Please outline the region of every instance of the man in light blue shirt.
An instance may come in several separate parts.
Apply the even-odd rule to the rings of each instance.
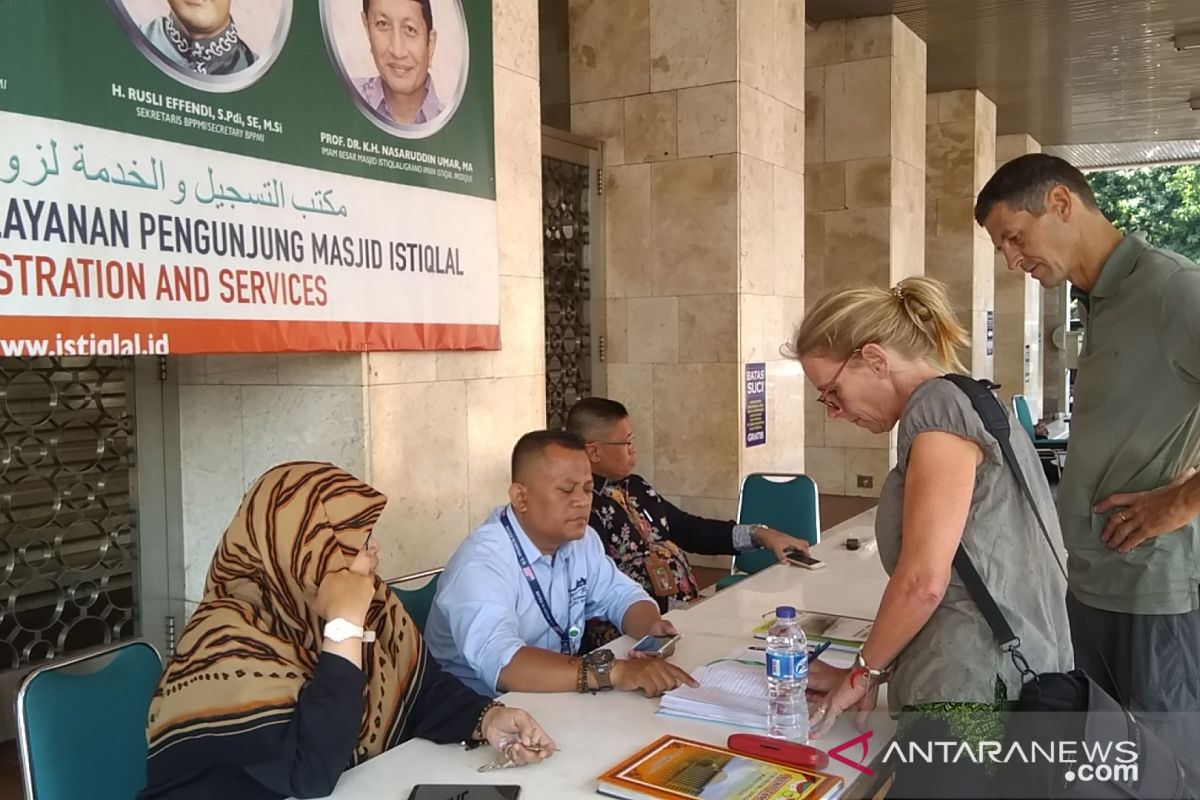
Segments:
[[[575,434],[539,430],[521,437],[513,451],[510,504],[499,508],[463,542],[443,571],[425,632],[427,646],[442,666],[476,691],[491,696],[508,691],[593,691],[616,688],[656,695],[683,684],[696,685],[689,675],[662,658],[615,659],[607,649],[579,657],[583,626],[588,618],[607,619],[629,636],[674,636],[675,628],[661,617],[657,604],[606,555],[598,535],[588,525],[592,492],[592,475],[583,440]]]

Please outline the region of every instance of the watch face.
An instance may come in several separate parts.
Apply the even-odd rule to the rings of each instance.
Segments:
[[[337,618],[327,623],[324,633],[327,637],[336,642],[341,642],[348,638],[354,637],[359,635],[359,628],[344,618]]]
[[[603,667],[611,665],[615,659],[614,653],[607,649],[602,649],[591,652],[583,658],[589,666],[598,667]]]

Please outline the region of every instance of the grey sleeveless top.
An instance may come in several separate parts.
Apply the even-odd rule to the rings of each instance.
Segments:
[[[882,487],[876,522],[878,549],[884,568],[891,576],[899,560],[903,535],[920,536],[921,531],[901,531],[907,466],[912,443],[919,434],[934,431],[949,433],[976,443],[983,452],[961,541],[1020,642],[1021,650],[1034,672],[1070,670],[1073,659],[1065,601],[1066,583],[1039,529],[1037,520],[1005,463],[998,442],[986,430],[967,396],[947,380],[931,379],[917,388],[907,403],[898,425],[897,462]],[[998,677],[1011,701],[1017,698],[1022,682],[1020,673],[1000,647],[955,571],[946,593],[930,619],[898,657],[888,690],[889,704],[894,712],[906,706],[943,702],[995,702]],[[1055,506],[1031,440],[1010,414],[1010,440],[1056,549],[1066,562]]]

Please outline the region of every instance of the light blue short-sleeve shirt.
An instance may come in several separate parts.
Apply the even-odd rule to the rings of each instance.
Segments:
[[[441,575],[424,634],[430,653],[448,671],[480,694],[496,697],[499,674],[522,647],[533,646],[561,653],[561,639],[545,618],[520,567],[514,546],[502,523],[500,514],[507,513],[508,520],[546,599],[553,618],[569,636],[571,653],[577,653],[586,619],[603,618],[620,627],[624,615],[633,604],[642,601],[653,602],[640,585],[622,573],[606,554],[599,536],[589,526],[583,538],[561,545],[553,555],[542,555],[523,530],[511,506],[500,507],[460,545]]]

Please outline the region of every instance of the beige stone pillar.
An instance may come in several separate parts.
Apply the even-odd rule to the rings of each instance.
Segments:
[[[926,49],[924,42],[894,16],[826,22],[807,34],[806,107],[806,264],[805,297],[808,305],[830,291],[864,283],[888,288],[904,277],[923,273],[925,201],[925,117]],[[807,469],[825,494],[876,496],[896,456],[894,435],[873,435],[843,421],[829,421],[811,389],[807,392],[805,441]]]
[[[994,172],[996,164],[995,104],[978,90],[960,90],[930,94],[927,99],[926,186],[926,274],[947,284],[954,309],[972,337],[971,352],[963,365],[976,377],[992,377],[996,318],[988,319],[994,313],[994,249],[986,232],[973,221],[974,198]]]
[[[783,361],[778,352],[803,308],[804,238],[803,220],[804,0],[570,0],[572,131],[605,143],[606,259],[608,394],[630,407],[638,438],[639,468],[661,491],[697,513],[733,516],[741,473],[761,469],[804,470],[802,376],[794,364]],[[745,362],[767,362],[768,444],[747,449],[743,444],[743,376]]]
[[[1055,331],[1066,331],[1069,326],[1070,306],[1070,285],[1065,283],[1055,289],[1041,290],[1042,313],[1042,333],[1041,340],[1043,356],[1042,408],[1040,416],[1049,417],[1068,414],[1069,410],[1069,385],[1066,352],[1054,339]]]
[[[1007,407],[1013,395],[1024,394],[1036,421],[1042,415],[1043,352],[1042,287],[1020,269],[1009,270],[1004,255],[994,254],[994,266],[996,314],[994,380],[1001,385],[1000,395]],[[1041,152],[1041,145],[1025,133],[997,136],[996,143],[996,168],[1022,155]]]
[[[520,434],[545,425],[544,331],[541,232],[541,164],[536,0],[495,0],[493,4],[493,69],[502,350],[491,351],[333,353],[188,356],[177,360],[182,518],[186,567],[184,594],[189,610],[201,599],[211,554],[246,490],[261,472],[279,463],[299,459],[330,460],[364,479],[391,498],[372,538],[380,544],[380,573],[388,578],[445,564],[463,538],[506,498],[511,448]],[[363,197],[363,202],[394,203],[394,194],[382,183],[379,193]]]
[[[511,450],[520,434],[546,425],[541,202],[541,133],[539,107],[538,12],[536,0],[493,0],[493,81],[495,105],[496,188],[502,349],[497,351],[372,353],[366,357],[363,382],[370,480],[391,499],[374,535],[381,544],[381,572],[389,576],[445,564],[463,538],[496,506],[507,501]]]

